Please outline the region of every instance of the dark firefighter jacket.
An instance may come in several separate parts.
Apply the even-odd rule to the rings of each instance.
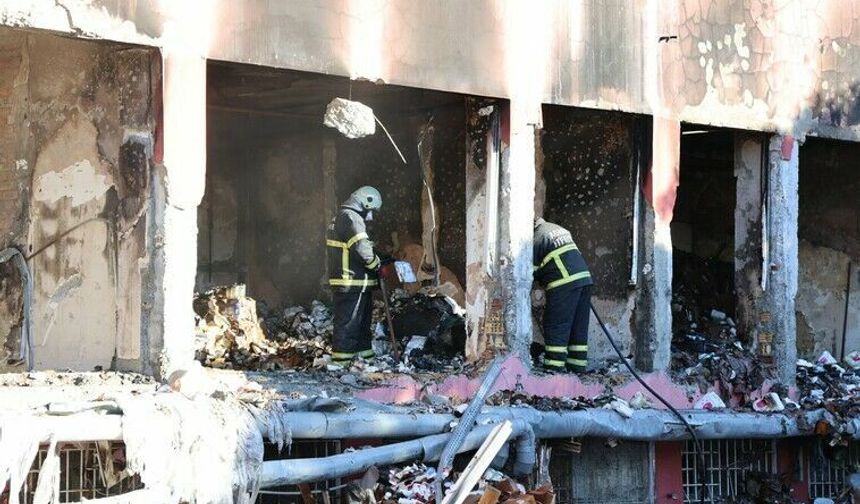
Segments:
[[[570,232],[562,227],[538,218],[534,231],[534,278],[547,290],[564,285],[569,285],[573,287],[583,287],[593,283],[585,261],[573,240]]]
[[[376,272],[380,264],[380,259],[375,252],[367,234],[360,204],[348,200],[340,208],[328,230],[327,237],[327,247],[330,278],[329,283],[336,292],[346,292],[366,290],[378,286],[378,276]]]

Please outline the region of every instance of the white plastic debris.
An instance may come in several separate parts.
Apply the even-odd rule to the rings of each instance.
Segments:
[[[405,261],[395,261],[394,265],[399,279],[401,283],[413,283],[417,282],[417,278],[412,268],[410,263]]]
[[[719,395],[712,391],[704,395],[695,403],[694,408],[697,409],[706,410],[721,409],[726,407],[726,405]]]
[[[834,358],[830,352],[825,350],[816,360],[816,364],[821,365],[829,365],[836,364],[837,360]]]
[[[860,368],[860,351],[854,351],[846,355],[844,359],[844,363],[849,367],[856,370]]]
[[[713,321],[718,321],[716,322],[724,321],[727,317],[726,313],[723,312],[715,309],[712,309],[711,313],[710,311],[710,316]]]
[[[644,409],[653,408],[653,405],[650,399],[641,391],[637,391],[634,395],[629,402],[630,406],[634,409]]]
[[[373,111],[371,108],[361,103],[341,98],[335,98],[328,104],[323,123],[326,126],[337,129],[341,134],[351,139],[361,138],[375,134],[376,128],[376,123]]]
[[[412,351],[419,350],[423,350],[426,344],[427,340],[426,336],[413,335],[409,340],[405,348],[405,354],[408,356]]]
[[[758,412],[778,412],[783,411],[785,407],[782,401],[776,393],[772,392],[753,402],[753,409]]]
[[[816,366],[812,363],[806,360],[802,359],[798,359],[796,363],[797,367],[812,368]]]
[[[624,399],[616,398],[604,407],[615,411],[625,418],[631,418],[633,415],[633,410],[630,406]]]
[[[488,116],[492,113],[494,109],[494,105],[489,105],[484,107],[483,107],[478,110],[478,115],[482,117]]]

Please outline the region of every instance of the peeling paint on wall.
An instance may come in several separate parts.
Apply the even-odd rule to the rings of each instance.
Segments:
[[[0,27],[0,60],[9,44],[17,48],[13,59],[20,68],[12,81],[0,79],[0,114],[5,113],[3,97],[9,97],[8,105],[21,127],[0,129],[0,222],[8,223],[8,245],[18,246],[28,257],[34,280],[33,315],[34,364],[38,368],[65,368],[89,370],[96,366],[140,369],[141,269],[146,267],[145,228],[151,156],[150,53],[145,50],[89,41],[76,41],[42,33],[24,33]],[[13,304],[19,295],[12,286],[12,277],[3,278],[8,291],[0,315],[0,331],[19,326],[20,313]],[[15,183],[16,205],[3,204],[3,182]]]
[[[103,196],[113,184],[108,182],[108,175],[104,173],[98,173],[89,160],[81,160],[67,167],[59,172],[53,171],[40,176],[35,182],[34,196],[37,201],[52,204],[63,198],[69,198],[71,207],[76,207]]]
[[[34,316],[35,366],[39,368],[68,367],[91,370],[94,366],[110,367],[114,355],[116,327],[116,297],[110,227],[101,217],[107,204],[106,192],[89,193],[86,188],[64,183],[56,189],[45,183],[40,187],[51,190],[50,196],[70,188],[70,197],[39,197],[38,189],[34,194],[32,205],[30,239],[35,251],[47,246],[45,252],[32,260],[35,287],[33,311]],[[62,182],[61,174],[68,170],[68,160],[83,159],[70,167],[89,166],[87,176],[77,177],[74,183],[100,181],[102,188],[110,177],[109,168],[100,161],[96,144],[97,130],[93,123],[76,114],[62,125],[51,140],[40,146],[34,172],[35,181],[46,179]],[[62,238],[58,237],[86,221],[90,222]]]

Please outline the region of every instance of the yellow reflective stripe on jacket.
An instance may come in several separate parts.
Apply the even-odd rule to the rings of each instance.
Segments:
[[[590,272],[586,271],[583,271],[554,281],[549,283],[546,288],[547,290],[563,285],[582,279],[591,277]]]
[[[380,262],[380,258],[376,255],[373,260],[370,264],[367,265],[367,268],[373,270],[377,268],[379,266]]]
[[[372,350],[367,350],[359,352],[357,356],[364,358],[371,358],[375,356],[375,352],[371,349]]]
[[[588,347],[587,343],[583,345],[571,345],[567,347],[569,351],[578,352],[587,352],[588,348]]]
[[[545,349],[546,352],[557,353],[567,353],[567,348],[564,346],[546,346]]]
[[[538,269],[542,268],[552,260],[556,258],[562,254],[566,252],[574,250],[578,250],[577,246],[572,243],[560,247],[552,251],[545,256],[540,264],[537,268]]]
[[[587,360],[569,358],[565,361],[569,364],[579,366],[587,366]]]
[[[347,243],[335,240],[327,239],[326,242],[328,246],[341,249],[341,261],[342,273],[341,275],[342,279],[346,280],[350,279],[353,272],[349,269],[349,248]]]
[[[346,279],[329,279],[329,284],[333,286],[341,286],[370,287],[378,285],[378,280],[374,279]]]
[[[360,240],[369,238],[366,232],[362,232],[353,236],[346,242],[335,240],[327,239],[326,244],[332,247],[341,249],[341,254],[342,280],[351,280],[354,274],[349,268],[349,249]],[[371,263],[367,265],[367,269],[376,269],[380,261],[377,255]],[[334,283],[330,281],[330,285],[345,285],[347,284]],[[349,284],[352,285],[366,285],[364,284]],[[375,283],[371,285],[377,285]]]
[[[558,367],[562,367],[566,366],[564,361],[550,359],[546,359],[544,360],[544,364],[545,366]]]
[[[346,246],[347,248],[351,248],[355,243],[362,239],[366,239],[369,238],[366,232],[361,232],[352,237],[346,242]]]
[[[353,352],[332,352],[332,359],[337,360],[341,360],[352,359],[357,354]]]

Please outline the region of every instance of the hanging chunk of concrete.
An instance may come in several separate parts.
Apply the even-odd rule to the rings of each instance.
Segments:
[[[348,138],[353,139],[365,137],[375,134],[376,128],[376,122],[373,110],[369,107],[361,103],[341,98],[335,98],[328,104],[323,123],[326,126],[337,129],[341,133]]]

